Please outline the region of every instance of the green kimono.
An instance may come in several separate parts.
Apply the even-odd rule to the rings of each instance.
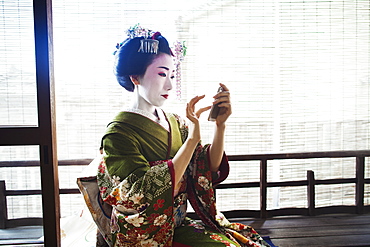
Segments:
[[[121,112],[108,127],[107,131],[102,140],[104,155],[97,175],[99,187],[103,201],[113,206],[111,221],[112,242],[114,246],[203,246],[268,246],[252,228],[241,224],[228,222],[216,209],[214,190],[214,185],[222,181],[227,177],[229,169],[225,154],[218,174],[212,174],[209,169],[208,152],[209,145],[203,146],[199,144],[185,173],[179,191],[174,191],[174,172],[172,159],[183,143],[187,136],[187,127],[178,116],[166,113],[166,120],[170,126],[168,130],[152,120],[142,115],[132,112]],[[202,222],[197,222],[186,217],[186,206],[188,199]]]

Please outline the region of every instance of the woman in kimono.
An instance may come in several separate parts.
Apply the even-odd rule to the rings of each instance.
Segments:
[[[218,104],[220,111],[215,121],[215,132],[212,144],[201,146],[200,128],[198,119],[203,112],[209,110],[211,106],[196,110],[196,104],[205,96],[196,96],[190,100],[186,107],[186,116],[189,121],[189,126],[177,115],[164,112],[160,107],[165,103],[173,86],[173,81],[176,73],[172,52],[167,41],[159,32],[153,33],[136,26],[129,33],[130,37],[117,46],[115,68],[115,74],[121,86],[135,95],[130,109],[120,112],[108,126],[105,134],[102,139],[103,157],[97,176],[99,188],[104,202],[112,205],[111,226],[111,245],[116,246],[182,246],[269,246],[263,240],[251,227],[236,223],[229,223],[216,209],[214,187],[227,177],[229,169],[227,159],[224,153],[224,134],[227,120],[231,113],[230,94],[226,85],[220,84],[223,90],[215,95],[213,104]],[[202,222],[196,221],[186,217],[187,202],[189,201]]]

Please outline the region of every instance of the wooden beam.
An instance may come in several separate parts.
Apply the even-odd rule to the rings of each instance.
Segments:
[[[310,171],[307,171],[307,176],[308,184],[307,189],[308,207],[308,212],[309,216],[314,216],[315,214],[315,182],[314,173],[312,170],[308,170]]]
[[[264,160],[287,159],[299,159],[322,158],[334,158],[355,157],[362,156],[366,157],[370,157],[370,150],[352,150],[348,151],[334,151],[316,152],[312,152],[290,153],[283,153],[263,154],[259,154],[237,155],[228,155],[228,161],[242,161],[259,160],[266,159]]]
[[[7,228],[13,228],[21,226],[39,226],[43,225],[43,218],[37,217],[27,217],[29,218],[24,218],[8,219],[7,224]]]
[[[0,161],[0,168],[3,167],[31,167],[40,166],[40,161],[38,160],[22,160],[18,161]],[[93,159],[72,159],[70,160],[59,160],[58,162],[58,166],[86,166],[90,164]],[[1,143],[0,145],[1,147]]]
[[[56,143],[55,103],[54,80],[53,55],[53,48],[52,43],[53,39],[52,32],[52,0],[33,0],[34,22],[36,70],[37,100],[39,125],[40,131],[40,158],[41,180],[42,194],[43,216],[44,238],[45,246],[61,246],[60,231],[60,212],[59,189]]]
[[[40,129],[37,127],[3,127],[3,125],[0,129],[0,135],[1,137],[0,142],[0,146],[22,145],[37,145],[39,144],[40,134]]]
[[[267,205],[267,160],[262,159],[260,162],[260,217],[262,218],[266,218],[267,216],[267,209],[266,211]]]
[[[362,214],[363,213],[364,201],[364,176],[365,158],[363,157],[356,157],[356,195],[355,199],[356,205],[356,209],[358,214]]]
[[[6,223],[8,218],[7,211],[6,193],[6,187],[5,182],[6,181],[2,180],[0,182],[0,229],[5,229],[6,227]]]

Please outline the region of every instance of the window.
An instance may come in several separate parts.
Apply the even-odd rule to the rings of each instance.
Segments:
[[[166,105],[166,110],[182,114],[186,101],[196,94],[207,94],[204,104],[210,102],[219,82],[226,83],[232,93],[233,114],[228,123],[226,142],[226,153],[232,154],[348,150],[369,149],[370,111],[370,88],[369,84],[370,58],[369,1],[201,1],[142,1],[138,2],[120,1],[75,1],[55,1],[54,8],[55,69],[58,103],[57,111],[59,150],[59,159],[94,157],[106,125],[115,113],[127,106],[130,95],[119,86],[112,74],[113,53],[116,44],[125,38],[124,30],[137,23],[158,30],[171,41],[176,39],[186,41],[188,52],[182,67],[182,97],[180,101],[173,99],[171,103]],[[291,169],[295,165],[290,162],[275,162],[271,167],[271,180],[276,181],[304,176],[306,170]],[[353,161],[334,162],[336,168],[327,172],[327,167],[333,167],[333,163],[314,160],[306,167],[315,166],[320,177],[341,177]],[[258,181],[257,166],[248,164],[234,164],[228,181],[239,181],[243,179]],[[203,115],[203,143],[211,142],[213,127]],[[246,204],[255,208],[257,197],[250,202],[242,202],[244,209]],[[236,209],[234,205],[222,205],[222,209]],[[247,179],[237,176],[242,172],[248,174]]]
[[[2,14],[0,18],[0,38],[1,42],[0,61],[0,126],[15,126],[19,125],[28,126],[34,126],[38,124],[37,117],[36,85],[35,54],[34,43],[32,3],[28,1],[2,1],[0,4]]]
[[[225,83],[232,93],[233,115],[229,120],[226,139],[226,154],[351,150],[370,149],[370,24],[370,1],[358,0],[318,1],[284,1],[280,0],[220,1],[173,1],[167,0],[145,1],[59,0],[53,2],[55,70],[57,109],[58,159],[72,159],[95,158],[106,125],[117,112],[127,107],[131,95],[118,85],[112,73],[113,54],[116,44],[125,38],[125,30],[130,26],[138,24],[161,31],[170,41],[179,40],[186,41],[188,52],[182,67],[182,100],[175,99],[175,93],[164,109],[183,115],[185,104],[193,95],[206,94],[204,105],[210,102],[219,82]],[[352,160],[325,162],[314,160],[306,167],[313,167],[320,178],[335,178],[353,172]],[[296,166],[290,162],[275,162],[271,167],[270,181],[279,181],[304,176],[305,170],[292,169]],[[235,163],[228,181],[233,182],[242,180],[255,181],[259,179],[255,164]],[[249,197],[235,205],[221,205],[221,210],[255,207],[259,197]],[[213,127],[204,114],[202,124],[204,144],[210,142],[213,132]],[[61,171],[63,186],[73,184],[80,171]],[[279,195],[271,199],[271,207],[283,205],[291,191],[273,191]],[[0,93],[9,91],[9,84],[4,84],[7,79],[2,81]],[[20,69],[17,75],[28,75],[28,69]],[[1,39],[10,39],[4,30]],[[14,43],[20,36],[15,32]],[[62,215],[69,214],[62,207]],[[18,5],[28,1],[18,0]],[[7,25],[6,30],[13,28]],[[242,178],[240,174],[248,174]],[[369,168],[366,173],[370,176]]]

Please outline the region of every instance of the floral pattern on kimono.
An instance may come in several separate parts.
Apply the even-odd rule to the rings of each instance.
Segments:
[[[199,232],[215,245],[226,246],[268,246],[256,232],[250,227],[235,223],[228,222],[216,209],[216,200],[213,186],[228,177],[228,164],[225,154],[216,180],[213,175],[209,169],[208,145],[198,145],[186,172],[183,177],[185,190],[180,193],[185,193],[196,213],[202,219],[203,224],[195,223],[184,217],[184,206],[178,212],[177,197],[174,201],[174,172],[173,165],[171,160],[181,146],[187,135],[187,128],[176,115],[167,115],[170,126],[169,134],[152,121],[137,114],[122,112],[109,126],[103,141],[105,154],[97,175],[98,183],[103,200],[113,206],[111,228],[114,246],[158,246],[169,247],[177,244],[173,242],[175,231],[180,231],[186,227],[197,228]],[[200,231],[201,225],[205,225],[204,230]],[[186,238],[188,236],[175,236]]]
[[[111,227],[115,246],[172,246],[172,237],[174,225],[173,219],[172,194],[164,192],[172,189],[172,182],[168,170],[168,163],[164,162],[163,165],[154,166],[144,176],[140,178],[134,175],[130,176],[118,183],[116,178],[109,178],[109,174],[106,171],[106,167],[104,163],[100,164],[99,173],[100,181],[104,181],[99,184],[105,202],[113,206],[113,210],[111,218]],[[115,183],[116,187],[112,187]]]
[[[204,162],[204,161],[208,159],[208,152],[205,152],[200,149],[197,149],[192,160],[192,164],[188,165],[188,179],[187,188],[188,198],[194,210],[205,225],[212,229],[213,233],[211,238],[225,243],[225,246],[232,246],[223,241],[218,233],[221,233],[225,235],[230,239],[241,245],[234,245],[237,246],[246,246],[250,247],[265,246],[269,246],[257,232],[252,227],[237,223],[231,223],[226,219],[222,213],[217,211],[216,206],[216,200],[214,191],[214,187],[219,182],[220,178],[216,179],[217,180],[212,179],[212,174],[208,167]],[[225,174],[225,166],[220,166],[220,170],[221,174]],[[221,164],[228,162],[224,154]],[[221,181],[225,178],[221,177]]]

